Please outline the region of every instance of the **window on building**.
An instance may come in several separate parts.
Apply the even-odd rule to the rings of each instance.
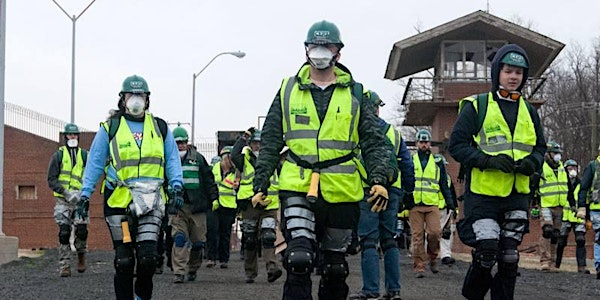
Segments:
[[[18,185],[16,189],[17,195],[17,200],[35,200],[38,198],[37,195],[37,191],[36,186],[32,185]]]
[[[442,42],[441,49],[442,54],[441,61],[443,73],[442,77],[460,80],[462,79],[474,80],[487,80],[490,76],[491,60],[498,49],[507,43],[503,41],[466,40],[468,41],[446,41]]]

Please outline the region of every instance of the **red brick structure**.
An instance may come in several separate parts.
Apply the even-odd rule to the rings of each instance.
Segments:
[[[4,130],[4,141],[5,145],[4,161],[3,204],[3,232],[8,236],[14,236],[19,238],[19,249],[57,248],[58,243],[58,226],[54,223],[53,210],[55,202],[52,191],[48,188],[47,179],[47,169],[51,155],[63,144],[5,125]],[[89,229],[88,246],[90,250],[101,249],[112,249],[112,243],[103,217],[101,196],[98,191],[92,197],[90,205],[91,221]],[[95,133],[91,132],[83,132],[80,136],[80,145],[88,150]]]
[[[433,145],[440,145],[432,151],[442,153],[449,162],[447,169],[453,180],[459,196],[465,188],[456,181],[459,165],[447,153],[448,140],[457,116],[459,100],[467,96],[489,91],[491,83],[490,72],[492,59],[498,48],[510,43],[518,44],[527,51],[530,61],[529,78],[523,90],[524,97],[535,106],[540,106],[545,102],[535,93],[544,82],[543,74],[550,64],[564,47],[564,44],[538,33],[482,11],[477,11],[395,43],[389,57],[385,78],[393,80],[409,77],[402,102],[408,108],[403,126],[431,127]],[[532,220],[530,227],[531,233],[526,235],[521,247],[534,249],[541,235],[541,229],[538,220]],[[588,231],[587,240],[588,258],[593,257],[593,232]],[[471,248],[463,244],[456,238],[453,251],[468,253]],[[565,256],[574,256],[575,243],[571,234],[568,246],[565,250]]]

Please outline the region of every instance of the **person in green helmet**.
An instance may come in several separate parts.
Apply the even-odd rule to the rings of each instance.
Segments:
[[[568,175],[561,161],[563,152],[561,147],[556,141],[549,141],[541,172],[532,176],[531,183],[534,192],[535,202],[540,203],[541,211],[541,223],[543,235],[540,239],[540,262],[542,271],[549,272],[557,272],[557,245],[562,224],[563,212],[563,207],[570,207],[568,200],[569,189],[568,182]]]
[[[279,260],[275,253],[275,245],[277,229],[277,213],[279,208],[278,187],[278,176],[275,172],[271,174],[269,192],[268,196],[260,201],[254,201],[252,182],[254,178],[256,162],[261,148],[261,131],[251,127],[236,140],[231,151],[231,160],[241,175],[237,197],[237,205],[242,217],[241,227],[242,231],[242,242],[244,249],[244,263],[246,279],[246,283],[253,283],[258,274],[258,254],[261,252],[266,265],[267,275],[267,281],[271,283],[277,280],[283,273],[280,267]]]
[[[80,200],[80,191],[82,187],[82,179],[86,164],[87,158],[87,150],[81,148],[78,143],[80,131],[76,124],[70,123],[65,125],[63,133],[64,143],[51,157],[48,168],[48,175],[47,179],[49,187],[53,191],[56,202],[54,209],[54,218],[59,227],[59,273],[61,277],[67,277],[71,276],[70,260],[71,256],[71,250],[70,239],[73,228],[75,231],[75,239],[74,243],[77,253],[77,271],[81,273],[85,271],[87,267],[85,256],[86,255],[89,217],[80,215],[76,213],[76,209],[77,205]]]
[[[578,206],[577,195],[580,189],[580,184],[581,180],[578,176],[578,165],[576,161],[572,159],[567,159],[564,164],[564,167],[568,177],[568,205],[563,208],[562,221],[560,232],[557,243],[556,258],[556,268],[559,269],[561,265],[563,253],[568,241],[569,232],[572,230],[575,237],[576,247],[575,252],[578,271],[580,273],[590,274],[590,270],[586,270],[586,259],[585,236],[586,232],[585,223],[585,218],[578,218],[577,215]]]
[[[187,272],[187,281],[195,281],[197,271],[201,265],[206,241],[206,216],[211,207],[211,203],[219,198],[219,194],[214,175],[211,168],[203,155],[196,151],[194,147],[188,143],[188,132],[183,128],[179,126],[173,130],[173,135],[179,151],[183,171],[184,191],[184,205],[176,210],[169,209],[170,219],[172,228],[171,235],[173,239],[172,260],[173,271],[175,275],[174,283],[183,283]],[[187,246],[192,245],[190,250]]]
[[[590,161],[584,170],[577,199],[578,202],[577,217],[584,218],[588,212],[594,234],[594,240],[595,242],[593,246],[594,267],[596,271],[596,279],[600,280],[600,145],[598,148],[598,156],[594,159]]]
[[[386,187],[395,181],[398,175],[398,167],[390,163],[391,149],[386,144],[384,134],[379,125],[374,105],[371,105],[367,91],[361,84],[355,81],[349,69],[340,63],[341,50],[344,46],[338,27],[329,21],[324,20],[315,23],[310,27],[304,42],[306,61],[295,75],[284,79],[271,105],[263,127],[261,151],[256,164],[253,186],[253,202],[258,203],[269,194],[270,179],[279,164],[281,151],[285,145],[289,147],[287,157],[282,166],[279,181],[283,231],[287,246],[283,260],[287,275],[283,290],[283,299],[312,299],[312,285],[311,276],[317,252],[323,267],[319,287],[319,299],[347,299],[349,288],[346,283],[349,267],[345,256],[351,242],[354,229],[357,228],[360,212],[359,203],[364,197],[361,175],[357,166],[360,162],[357,156],[359,147],[367,167],[366,174],[370,196],[368,201],[377,212],[387,209],[388,196]]]
[[[459,237],[463,243],[473,248],[472,261],[464,280],[462,295],[468,299],[483,299],[489,290],[493,299],[513,299],[518,271],[519,255],[518,249],[528,228],[528,211],[531,198],[530,176],[541,169],[546,148],[546,144],[541,123],[535,108],[524,99],[521,92],[527,81],[530,62],[524,49],[515,44],[507,44],[498,49],[491,63],[491,91],[463,98],[459,105],[459,113],[451,134],[448,148],[451,156],[462,165],[462,172],[466,174],[463,207],[464,218],[457,223],[457,230]]]
[[[157,244],[167,199],[163,186],[164,180],[173,190],[170,207],[181,209],[184,204],[184,197],[181,161],[174,138],[165,121],[148,112],[150,104],[150,92],[147,81],[137,74],[125,78],[122,84],[116,110],[112,110],[108,120],[101,123],[92,143],[81,189],[81,198],[77,210],[82,214],[86,214],[90,198],[99,179],[105,174],[104,189],[104,216],[112,238],[115,255],[114,266],[115,270],[114,285],[116,300],[148,300],[152,298],[153,288],[153,276],[156,270]]]

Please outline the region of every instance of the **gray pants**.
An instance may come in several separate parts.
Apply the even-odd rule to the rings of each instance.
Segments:
[[[59,260],[59,266],[64,267],[69,266],[71,257],[71,247],[70,238],[74,230],[75,232],[74,246],[78,253],[80,252],[85,253],[87,248],[87,228],[85,228],[85,235],[83,232],[82,225],[85,226],[89,223],[89,218],[82,219],[75,216],[76,204],[67,202],[62,198],[55,197],[56,203],[54,209],[54,218],[56,223],[59,227],[59,244],[58,248]]]

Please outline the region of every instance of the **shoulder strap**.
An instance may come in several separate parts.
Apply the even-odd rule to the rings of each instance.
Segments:
[[[82,155],[83,165],[86,166],[88,153],[85,149],[81,148],[80,147],[80,151],[82,151]]]
[[[361,83],[355,82],[354,83],[352,86],[352,94],[362,105],[363,93],[363,86]]]
[[[477,102],[478,122],[478,128],[477,133],[481,128],[486,115],[488,102],[487,96],[488,98],[488,93],[482,93],[477,95]]]
[[[167,122],[162,119],[157,117],[156,117],[153,118],[157,121],[162,138],[163,136],[163,142],[166,137],[168,128]]]
[[[57,157],[59,164],[62,162],[63,154],[63,149],[61,146],[57,151]]]
[[[116,117],[118,118],[110,118],[108,121],[109,129],[108,133],[108,137],[109,143],[114,137],[115,136],[120,124],[120,117]]]

